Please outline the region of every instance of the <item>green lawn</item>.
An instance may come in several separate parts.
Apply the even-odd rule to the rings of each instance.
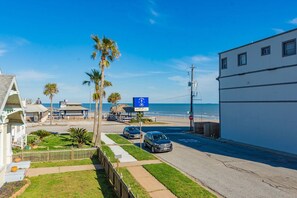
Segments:
[[[131,174],[126,168],[120,168],[120,171],[118,172],[122,173],[124,182],[131,188],[131,190],[136,197],[139,198],[148,198],[150,197],[148,193],[135,179]]]
[[[55,150],[66,149],[70,149],[72,146],[76,148],[77,147],[77,143],[76,142],[72,142],[72,140],[70,137],[70,135],[55,135],[53,134],[46,137],[39,143],[37,144],[38,148],[32,149],[28,151],[38,151],[47,150],[49,147],[49,150]],[[30,142],[30,139],[35,139],[38,137],[35,135],[28,135],[28,142]],[[90,144],[88,145],[84,145],[83,148],[89,148],[93,146],[94,145]],[[91,136],[94,134],[91,132],[88,134]]]
[[[101,147],[103,152],[105,152],[106,156],[109,157],[111,162],[114,163],[118,160],[115,159],[115,156],[111,149],[107,146],[106,145],[102,145],[102,147]]]
[[[95,156],[91,159],[87,159],[75,160],[59,161],[41,162],[35,162],[31,163],[31,164],[30,168],[34,168],[49,167],[67,166],[87,165],[92,164],[100,164],[99,160],[97,156]]]
[[[121,136],[118,134],[106,134],[106,136],[113,140],[115,143],[120,144],[133,144],[125,138]]]
[[[214,197],[216,197],[214,195],[209,192],[192,180],[174,168],[164,163],[160,164],[153,164],[143,165],[144,168],[149,172],[158,180],[164,185],[174,194],[178,197],[183,198]]]
[[[75,197],[84,198],[95,197],[104,198],[102,197],[112,198],[116,197],[112,187],[109,183],[107,179],[103,170],[98,171],[87,171],[71,172],[55,174],[42,175],[37,177],[30,177],[31,184],[26,190],[20,197],[23,198],[29,198],[36,197],[49,198],[56,197],[62,198]]]
[[[134,145],[122,145],[121,147],[136,159],[140,161],[143,160],[152,160],[156,159],[156,157],[150,153],[149,153],[146,151]]]

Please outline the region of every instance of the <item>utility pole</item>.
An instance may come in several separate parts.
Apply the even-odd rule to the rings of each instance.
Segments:
[[[189,83],[190,87],[191,85],[190,100],[190,114],[189,112],[190,116],[189,114],[190,126],[190,131],[193,131],[194,129],[194,119],[193,104],[193,96],[194,98],[193,90],[194,80],[193,82],[194,76],[194,68],[195,68],[193,64],[191,67],[191,81]]]

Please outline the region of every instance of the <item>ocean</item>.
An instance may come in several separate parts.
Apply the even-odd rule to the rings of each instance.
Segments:
[[[188,113],[190,108],[190,104],[175,104],[169,103],[171,104],[164,104],[166,103],[158,104],[154,103],[149,105],[149,111],[144,113],[147,116],[164,116],[185,117],[189,117]],[[200,118],[212,120],[218,120],[219,118],[219,105],[217,104],[194,104],[194,114],[195,118]],[[93,112],[95,108],[95,104],[94,103],[88,104],[90,103],[82,103],[82,106],[86,108],[90,109],[91,112]],[[112,105],[108,103],[104,103],[106,104],[103,104],[103,111],[104,113],[108,113]],[[59,103],[55,103],[53,104],[54,108],[59,108]],[[50,105],[49,103],[45,103],[44,106],[49,107]],[[131,106],[133,105],[131,104],[127,104]]]

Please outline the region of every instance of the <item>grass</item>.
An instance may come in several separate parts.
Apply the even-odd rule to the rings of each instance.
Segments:
[[[131,188],[131,190],[136,197],[137,195],[137,198],[148,198],[150,197],[148,193],[135,179],[131,174],[126,168],[120,168],[120,173],[122,173],[124,182]]]
[[[34,149],[28,150],[31,151],[40,151],[47,150],[49,147],[49,150],[53,150],[70,149],[73,145],[73,147],[77,147],[77,143],[72,141],[70,135],[55,135],[53,134],[46,137],[40,142],[37,145],[38,147]],[[31,139],[32,140],[38,139],[36,135],[28,135],[28,141],[29,143]],[[83,148],[89,148],[93,146],[94,145],[90,144],[88,145],[84,145]],[[88,134],[91,136],[94,134],[91,132]]]
[[[214,195],[209,192],[192,180],[174,168],[164,163],[160,164],[153,164],[143,165],[143,167],[165,186],[174,194],[178,197],[183,198],[214,197],[216,197]]]
[[[120,144],[132,144],[132,143],[123,137],[118,134],[106,134],[106,136],[113,140],[115,143]]]
[[[106,156],[110,158],[110,162],[114,163],[118,160],[115,159],[115,156],[113,152],[108,146],[104,145],[102,145],[102,148],[101,146],[103,152],[105,152]]]
[[[142,149],[141,149],[138,147],[134,145],[122,145],[121,147],[136,159],[140,161],[145,160],[155,160],[156,158],[155,156]]]
[[[58,198],[78,197],[82,198],[95,197],[104,198],[102,197],[112,198],[116,197],[112,187],[109,183],[103,170],[98,171],[88,171],[70,172],[64,173],[43,175],[36,177],[30,177],[31,184],[26,190],[20,197],[25,198],[40,197],[45,198],[60,197]]]
[[[91,159],[92,158],[88,159],[75,160],[59,161],[41,162],[35,162],[31,163],[30,168],[34,168],[49,167],[67,166],[87,165],[92,164],[100,164],[98,157],[99,156],[95,156]]]
[[[5,198],[10,197],[24,186],[26,185],[27,181],[23,180],[24,181],[20,181],[9,183],[5,183],[0,189],[0,198]]]

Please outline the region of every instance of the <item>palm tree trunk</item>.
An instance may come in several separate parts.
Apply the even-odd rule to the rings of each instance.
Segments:
[[[97,134],[97,124],[96,126],[97,122],[98,110],[98,100],[95,101],[95,106],[94,119],[93,130],[93,134],[92,143],[95,143]]]
[[[53,110],[52,97],[50,97],[51,107],[51,112],[50,121],[50,125],[52,125],[53,114]]]
[[[101,76],[100,93],[99,110],[98,120],[97,127],[97,135],[95,143],[95,147],[96,146],[101,148],[101,131],[102,115],[102,106],[103,100],[104,84],[104,63],[102,63],[103,65],[101,67]]]

